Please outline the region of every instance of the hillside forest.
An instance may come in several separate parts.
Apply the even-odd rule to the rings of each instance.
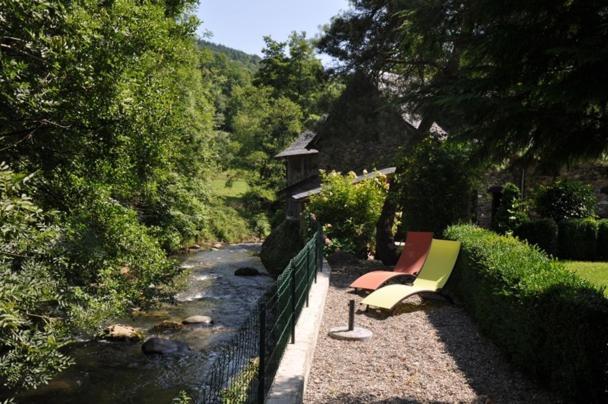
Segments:
[[[376,82],[390,72],[392,92],[383,101],[399,109],[405,108],[421,120],[412,147],[420,143],[428,150],[432,122],[440,124],[458,144],[444,153],[453,159],[498,164],[515,157],[559,164],[603,155],[608,147],[606,53],[596,51],[606,39],[607,13],[600,2],[532,2],[506,3],[495,0],[473,0],[461,2],[352,0],[351,9],[333,18],[320,37],[312,41],[305,33],[294,32],[287,38],[267,38],[260,58],[198,38],[195,33],[200,23],[193,15],[196,0],[144,0],[76,1],[0,0],[0,379],[5,389],[16,391],[41,386],[72,362],[62,349],[74,340],[95,335],[107,320],[136,307],[145,307],[168,298],[180,276],[173,255],[197,243],[220,241],[261,240],[285,217],[275,193],[284,186],[284,163],[272,157],[304,131],[321,125],[357,77]],[[391,186],[380,216],[389,228],[402,197],[398,186]],[[335,68],[324,68],[316,52],[323,51],[339,62]]]

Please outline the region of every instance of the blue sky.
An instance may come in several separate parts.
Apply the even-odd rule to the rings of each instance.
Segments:
[[[208,40],[253,54],[261,55],[261,50],[264,46],[263,35],[270,35],[276,40],[285,41],[291,31],[306,31],[308,37],[315,37],[320,31],[320,26],[330,22],[331,17],[335,15],[341,10],[348,10],[348,0],[201,0],[197,12],[197,17],[203,22],[199,30],[199,37],[206,31],[210,31],[214,35]]]

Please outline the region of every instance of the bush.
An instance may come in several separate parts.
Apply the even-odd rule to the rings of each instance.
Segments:
[[[60,228],[48,224],[42,212],[23,192],[22,188],[28,177],[14,173],[0,162],[0,379],[4,386],[15,389],[36,387],[49,381],[51,377],[68,366],[71,360],[59,350],[69,340],[64,321],[70,303],[68,293],[63,293],[65,286],[61,272],[52,266],[51,252],[61,236]]]
[[[608,219],[604,219],[599,221],[598,220],[597,243],[597,258],[603,260],[608,260]]]
[[[355,174],[351,172],[344,176],[336,172],[322,173],[322,189],[320,193],[311,197],[307,210],[315,215],[318,221],[324,224],[324,232],[332,241],[331,250],[340,250],[352,253],[361,258],[366,258],[369,252],[373,252],[376,226],[388,188],[386,177],[382,175],[354,184]]]
[[[547,253],[557,257],[558,245],[558,226],[554,220],[549,218],[528,221],[521,224],[515,229],[514,233],[519,239],[524,240],[531,244],[536,245]]]
[[[473,209],[472,202],[478,173],[469,166],[470,151],[468,146],[447,141],[443,142],[431,138],[421,143],[404,163],[404,168],[397,178],[400,188],[400,203],[404,211],[404,222],[408,229],[419,231],[431,231],[439,236],[448,225],[460,222],[470,222]]]
[[[592,402],[606,402],[608,384],[606,378],[608,362],[608,302],[599,291],[535,248],[508,236],[502,236],[474,226],[461,225],[449,227],[445,233],[446,238],[462,241],[462,249],[454,271],[446,287],[447,291],[458,297],[479,325],[481,331],[493,340],[513,363],[550,388],[560,392],[567,401]]]
[[[571,219],[563,222],[559,224],[559,253],[559,257],[563,259],[582,260],[592,260],[596,258],[596,254],[598,227],[597,221],[593,219]]]
[[[492,229],[499,233],[504,234],[513,232],[519,225],[527,220],[527,215],[525,209],[525,205],[521,198],[521,193],[519,188],[513,183],[506,183],[503,188],[501,201],[495,214],[492,219]]]
[[[568,180],[558,180],[549,186],[541,187],[536,197],[536,210],[539,216],[552,218],[558,223],[565,220],[576,218],[584,218],[596,215],[597,199],[591,187],[578,181]]]

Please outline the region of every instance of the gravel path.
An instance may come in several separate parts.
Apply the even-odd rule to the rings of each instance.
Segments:
[[[555,398],[540,389],[511,368],[493,345],[478,334],[476,326],[462,309],[445,302],[425,300],[415,297],[402,304],[393,317],[374,312],[358,312],[355,318],[356,325],[370,329],[374,334],[370,340],[363,342],[337,341],[326,336],[330,327],[347,324],[348,299],[355,299],[358,308],[361,297],[349,291],[348,284],[369,267],[369,263],[355,265],[348,265],[349,273],[345,272],[343,265],[332,265],[332,276],[319,337],[304,402],[309,403],[411,403],[418,402],[533,403],[556,402]]]

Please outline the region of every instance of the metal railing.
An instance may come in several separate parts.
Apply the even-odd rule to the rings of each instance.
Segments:
[[[322,268],[323,237],[320,229],[313,236],[304,247],[289,263],[269,292],[258,303],[248,319],[228,345],[219,352],[208,372],[202,389],[201,402],[212,404],[263,403],[271,385],[288,342],[295,343],[295,326],[302,308],[308,306],[309,294],[312,283],[316,282],[317,274]]]

